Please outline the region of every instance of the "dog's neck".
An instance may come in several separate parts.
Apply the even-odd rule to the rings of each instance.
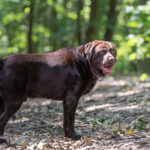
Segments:
[[[88,59],[87,60],[87,56],[85,50],[85,45],[81,45],[81,46],[76,47],[76,51],[79,57],[81,57],[85,59],[87,64],[90,69],[91,73],[93,74],[93,78],[97,79],[97,76],[94,71],[93,68],[92,68],[90,63]]]
[[[85,54],[85,45],[80,45],[82,46],[77,46],[76,49],[77,54],[81,55],[82,56],[86,55]]]

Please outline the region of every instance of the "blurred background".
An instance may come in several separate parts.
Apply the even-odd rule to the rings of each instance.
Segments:
[[[60,48],[67,47],[74,47],[88,42],[94,40],[105,40],[114,42],[118,51],[118,60],[116,65],[114,68],[114,74],[117,73],[124,74],[135,73],[139,75],[142,81],[146,78],[150,72],[150,0],[80,0],[0,0],[0,57],[14,53],[28,53],[47,52],[54,51]]]

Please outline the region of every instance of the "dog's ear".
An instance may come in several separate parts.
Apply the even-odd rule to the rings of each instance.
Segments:
[[[93,46],[92,48],[92,42],[88,42],[90,43],[85,44],[85,54],[88,59],[91,57],[92,53]]]
[[[89,59],[93,56],[92,55],[94,52],[95,47],[99,44],[100,44],[101,41],[95,40],[95,41],[87,43],[86,45],[85,43],[85,53],[88,60],[91,60]]]

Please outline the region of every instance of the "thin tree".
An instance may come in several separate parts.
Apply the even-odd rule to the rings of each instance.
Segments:
[[[89,22],[88,27],[86,31],[86,42],[93,41],[91,40],[97,39],[98,35],[98,31],[96,27],[96,25],[99,15],[99,10],[98,12],[99,8],[99,0],[91,0],[91,4],[90,9],[91,9]]]
[[[141,69],[138,69],[142,71],[142,73],[149,73],[150,75],[149,63],[150,65],[149,61],[150,63],[150,58],[145,57],[142,61],[141,59],[141,66],[139,68]],[[147,0],[139,0],[139,5],[145,5],[147,2]],[[136,66],[137,68],[137,63]],[[142,33],[141,32],[141,34],[142,34]]]
[[[114,30],[117,20],[117,12],[116,8],[117,4],[117,0],[109,0],[109,10],[107,16],[107,20],[106,27],[107,25],[106,30],[104,36],[104,40],[108,41],[112,41],[113,36],[114,32]]]
[[[83,0],[78,0],[77,3],[77,36],[78,44],[80,45],[82,41],[81,36],[81,11],[83,8]]]
[[[139,0],[139,4],[141,5],[145,5],[147,1],[148,0]]]
[[[33,32],[33,24],[34,20],[33,22],[34,18],[34,0],[30,0],[31,4],[30,2],[30,8],[29,6],[30,10],[30,11],[28,15],[28,30],[27,35],[28,49],[28,53],[34,53],[35,51],[33,47],[33,42],[32,38]]]
[[[52,50],[56,50],[58,47],[58,41],[56,37],[56,35],[58,31],[58,25],[57,12],[55,6],[55,5],[57,2],[57,0],[54,0],[56,1],[52,1],[54,2],[53,6],[50,7],[51,11],[51,14],[48,15],[50,15],[49,18],[49,30],[51,33],[51,35],[49,39],[50,43],[50,45],[52,48]]]
[[[65,9],[67,8],[67,4],[68,0],[63,0],[63,5]]]

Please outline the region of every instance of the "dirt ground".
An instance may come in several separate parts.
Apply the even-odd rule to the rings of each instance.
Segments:
[[[62,126],[62,102],[56,101],[36,99],[29,99],[16,114],[12,117],[7,125],[5,132],[5,137],[9,140],[7,144],[0,145],[0,150],[19,150],[23,149],[34,150],[56,150],[64,150],[68,149],[73,150],[142,150],[150,150],[150,80],[148,79],[147,81],[141,82],[138,77],[118,76],[120,77],[107,77],[98,81],[94,89],[87,95],[81,98],[77,109],[75,127],[76,125],[76,131],[84,136],[81,140],[77,141],[72,141],[68,138],[64,138]]]

